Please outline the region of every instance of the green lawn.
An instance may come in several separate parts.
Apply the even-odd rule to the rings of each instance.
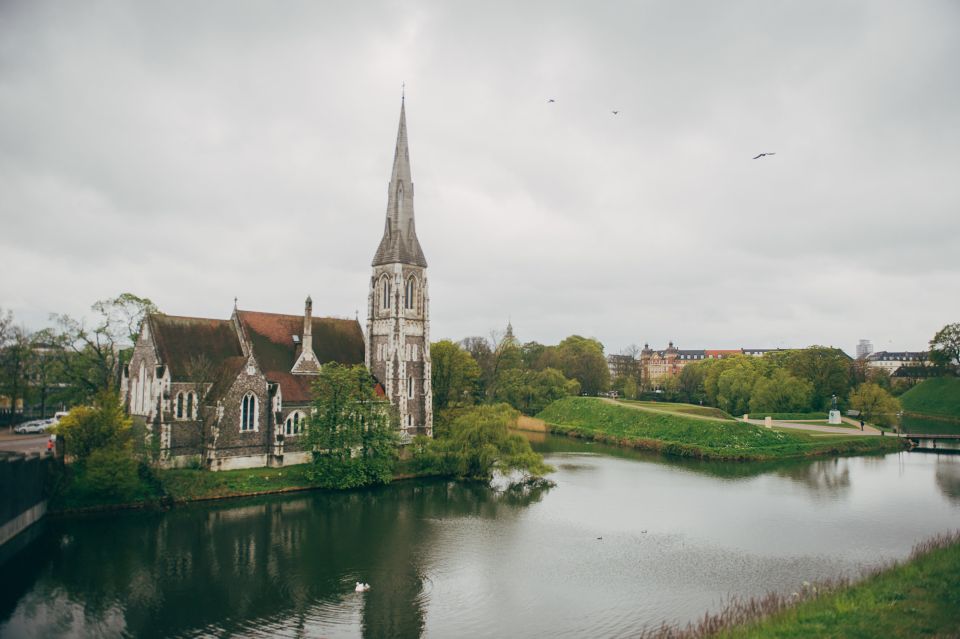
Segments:
[[[932,415],[955,418],[960,421],[960,377],[941,377],[927,380],[915,386],[899,397],[904,411],[921,415]]]
[[[312,489],[316,488],[307,475],[309,463],[275,468],[257,468],[216,472],[207,470],[185,469],[154,470],[152,478],[142,479],[134,498],[115,499],[101,493],[90,495],[76,490],[68,474],[60,481],[64,488],[53,498],[52,511],[59,511],[134,507],[159,503],[182,502]],[[400,460],[394,466],[394,480],[426,475],[415,470],[411,460]]]
[[[910,561],[886,570],[856,585],[837,589],[779,612],[762,621],[738,626],[712,636],[728,639],[768,638],[795,639],[812,637],[825,638],[871,638],[957,637],[960,624],[960,537],[954,536],[931,543],[930,548],[916,553]]]
[[[638,448],[658,451],[670,455],[708,459],[743,460],[762,460],[823,455],[887,452],[899,449],[905,444],[895,438],[855,437],[782,431],[738,422],[700,419],[696,417],[656,412],[610,403],[597,398],[569,397],[551,403],[537,416],[549,425],[551,432]]]
[[[623,403],[641,406],[657,410],[671,412],[679,414],[710,417],[722,419],[734,419],[731,415],[718,408],[682,403],[628,400],[617,400]]]
[[[235,495],[243,495],[309,488],[312,484],[306,475],[307,464],[276,468],[257,468],[216,472],[191,469],[158,470],[157,474],[167,496],[174,501],[189,501],[203,499],[210,499]]]

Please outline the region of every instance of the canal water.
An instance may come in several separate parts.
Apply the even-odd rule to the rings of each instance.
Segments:
[[[721,606],[730,597],[796,591],[804,582],[859,574],[863,569],[907,556],[914,544],[934,534],[960,529],[960,457],[913,453],[778,464],[736,464],[675,461],[568,439],[540,436],[536,445],[556,468],[551,489],[503,490],[444,481],[404,481],[380,489],[341,493],[313,493],[196,504],[161,512],[125,512],[47,521],[34,543],[0,568],[0,637],[169,637],[218,636],[255,637],[498,637],[627,636],[662,622],[686,622]],[[354,593],[357,580],[371,584],[369,592]]]

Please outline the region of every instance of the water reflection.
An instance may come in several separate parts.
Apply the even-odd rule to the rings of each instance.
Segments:
[[[792,480],[808,488],[815,495],[837,495],[850,486],[849,458],[811,459],[800,459],[759,462],[730,462],[668,457],[647,451],[613,446],[566,437],[524,432],[529,438],[534,449],[544,454],[579,453],[635,460],[669,467],[698,474],[729,480],[747,480],[768,474],[775,474]],[[562,462],[562,470],[574,472],[588,468],[569,459]],[[883,464],[883,456],[854,458],[863,460],[874,460]]]
[[[936,460],[935,479],[937,485],[944,495],[951,501],[956,504],[960,504],[960,456],[948,455],[938,455]]]
[[[786,477],[803,485],[813,496],[835,499],[851,488],[850,473],[850,460],[846,458],[831,459],[800,463],[782,468],[775,473],[780,476]]]
[[[773,464],[728,464],[669,459],[567,439],[546,437],[536,446],[549,449],[557,484],[495,491],[483,485],[446,482],[403,482],[377,490],[267,498],[179,507],[168,512],[127,512],[49,522],[34,544],[0,569],[0,637],[61,636],[325,636],[630,636],[653,624],[692,621],[727,597],[794,591],[802,582],[835,577],[907,555],[912,545],[927,536],[960,527],[960,458],[910,453],[867,458],[824,459]],[[371,592],[354,593],[355,581],[371,583]]]
[[[430,521],[461,517],[497,518],[541,500],[550,486],[541,485],[494,491],[484,486],[449,482],[406,482],[387,488],[341,494],[321,494],[177,508],[168,512],[148,512],[53,521],[39,541],[14,559],[0,592],[0,635],[75,636],[190,636],[196,634],[258,634],[272,628],[307,628],[328,636],[356,635],[358,625],[366,636],[418,636],[423,631],[426,601],[421,555],[430,546],[433,530]],[[374,587],[363,595],[354,592],[355,581],[369,581]]]

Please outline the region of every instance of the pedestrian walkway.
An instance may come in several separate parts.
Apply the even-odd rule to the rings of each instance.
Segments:
[[[883,436],[882,431],[870,425],[865,425],[864,430],[860,430],[858,422],[845,418],[844,422],[856,427],[851,429],[846,427],[773,420],[771,424],[773,427],[848,436]],[[761,419],[750,419],[744,420],[740,417],[739,421],[761,426],[765,426],[765,420]]]

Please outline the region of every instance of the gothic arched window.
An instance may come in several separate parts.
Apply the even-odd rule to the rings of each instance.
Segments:
[[[242,432],[247,431],[252,431],[257,429],[257,397],[251,393],[247,393],[241,400],[241,412],[240,429]]]
[[[289,436],[292,435],[296,435],[302,432],[306,425],[306,415],[300,411],[296,411],[289,415],[285,421],[285,435]]]
[[[383,277],[381,281],[381,309],[390,309],[390,281],[388,277]]]
[[[193,391],[186,394],[186,414],[188,419],[196,419],[196,395]]]
[[[405,308],[409,310],[415,309],[416,295],[416,278],[412,276],[407,279],[405,294]]]

